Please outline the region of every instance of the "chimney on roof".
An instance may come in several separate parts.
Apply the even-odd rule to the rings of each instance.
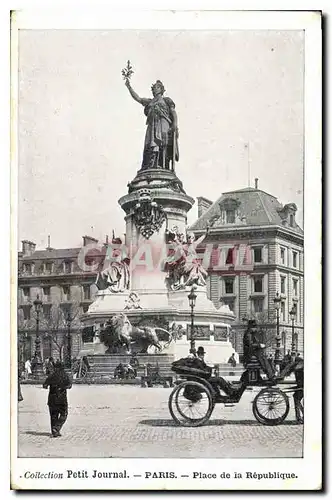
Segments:
[[[36,244],[34,242],[27,240],[22,240],[22,256],[29,256],[33,254],[31,253],[34,253],[36,248]]]
[[[258,189],[258,183],[259,179],[257,178],[255,178],[255,189]]]
[[[90,244],[94,244],[98,243],[98,240],[92,237],[86,235],[84,236],[83,237],[83,245],[84,247]]]
[[[199,217],[204,214],[207,210],[213,203],[213,202],[203,197],[197,197],[198,207],[198,217]]]
[[[53,248],[51,248],[50,243],[50,235],[48,235],[48,244],[46,250],[51,251],[49,250],[53,250]]]
[[[105,244],[107,247],[109,243],[109,235],[106,235]]]

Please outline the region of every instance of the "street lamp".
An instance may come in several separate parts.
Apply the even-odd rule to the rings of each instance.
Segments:
[[[279,372],[280,369],[280,365],[282,360],[281,349],[281,338],[279,328],[279,317],[281,305],[281,298],[278,292],[277,293],[274,299],[274,306],[276,311],[277,325],[276,343],[275,358],[275,365],[277,368]]]
[[[192,286],[190,293],[188,295],[189,304],[191,309],[191,320],[190,341],[190,353],[194,354],[196,353],[194,335],[194,310],[196,302],[197,296],[195,293],[196,286]]]
[[[293,306],[290,312],[289,313],[291,319],[292,325],[292,333],[291,356],[294,357],[295,357],[295,336],[294,325],[296,314],[296,307],[294,303]]]
[[[65,361],[65,365],[67,368],[71,368],[72,350],[71,328],[71,324],[74,318],[71,316],[71,312],[69,308],[66,316],[67,332],[66,336],[67,336],[66,348]]]
[[[33,303],[35,308],[36,314],[36,332],[35,345],[34,364],[33,371],[35,376],[40,377],[44,375],[43,369],[43,365],[41,351],[41,341],[39,331],[39,316],[42,310],[42,302],[39,298],[39,294]]]

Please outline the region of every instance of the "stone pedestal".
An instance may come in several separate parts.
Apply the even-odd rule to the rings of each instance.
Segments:
[[[133,325],[144,325],[157,326],[168,329],[174,324],[181,326],[187,333],[185,338],[178,339],[167,348],[177,357],[182,357],[189,353],[189,331],[191,319],[188,298],[190,288],[173,292],[167,285],[167,275],[164,269],[164,261],[167,255],[167,232],[176,226],[179,233],[186,234],[187,214],[195,201],[185,193],[181,182],[172,171],[158,169],[139,171],[134,179],[128,186],[128,194],[120,198],[119,203],[126,215],[126,245],[130,259],[130,289],[123,293],[113,293],[109,290],[99,291],[83,320],[87,325],[103,323],[115,314],[124,312]],[[203,345],[208,352],[211,346],[211,362],[225,363],[233,351],[229,338],[229,330],[234,316],[227,306],[222,306],[217,310],[213,304],[207,297],[206,286],[196,289],[197,298],[194,313],[195,326],[201,330],[202,334],[196,341],[196,346]],[[96,344],[92,349],[99,349]]]

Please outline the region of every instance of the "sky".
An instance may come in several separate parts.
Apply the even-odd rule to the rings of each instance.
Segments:
[[[250,164],[250,186],[254,186],[255,177],[259,178],[259,188],[277,197],[282,204],[293,202],[298,206],[297,221],[302,226],[303,208],[303,117],[304,39],[302,31],[202,31],[54,30],[21,30],[19,37],[19,91],[18,240],[27,239],[34,241],[38,248],[45,248],[50,234],[52,247],[61,248],[80,246],[85,233],[101,240],[114,229],[119,236],[125,231],[124,214],[116,201],[127,192],[127,183],[133,179],[141,164],[145,130],[144,108],[130,97],[120,73],[129,58],[135,72],[130,82],[140,97],[151,97],[150,85],[157,79],[163,80],[167,95],[175,102],[179,126],[180,161],[176,164],[176,172],[189,196],[203,196],[214,201],[224,192],[248,187],[248,164]],[[197,204],[188,213],[188,224],[193,223],[197,217]]]

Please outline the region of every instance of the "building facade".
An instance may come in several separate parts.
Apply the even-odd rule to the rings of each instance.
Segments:
[[[269,350],[275,350],[277,332],[275,303],[276,293],[280,296],[279,325],[279,333],[281,337],[281,355],[294,348],[303,354],[304,287],[303,231],[296,222],[297,207],[292,202],[283,206],[275,197],[259,189],[256,179],[256,188],[247,188],[225,193],[213,204],[204,198],[198,198],[198,220],[189,228],[198,237],[209,228],[208,235],[199,250],[202,258],[209,270],[208,287],[209,297],[216,305],[222,303],[227,304],[236,316],[232,337],[233,346],[238,353],[242,353],[242,339],[247,319],[256,319],[262,330]]]
[[[80,262],[79,255],[82,249],[88,245],[99,243],[93,238],[84,235],[82,248],[53,249],[49,247],[44,250],[36,250],[36,245],[32,242],[26,240],[22,242],[22,250],[18,255],[18,330],[20,346],[20,359],[24,360],[33,358],[35,350],[36,324],[37,316],[34,303],[38,296],[42,303],[39,319],[39,330],[41,341],[42,355],[44,359],[50,356],[63,359],[68,355],[73,358],[78,355],[82,344],[82,337],[92,335],[89,329],[81,330],[80,315],[86,311],[91,303],[97,290],[95,283],[97,271],[85,271]]]

